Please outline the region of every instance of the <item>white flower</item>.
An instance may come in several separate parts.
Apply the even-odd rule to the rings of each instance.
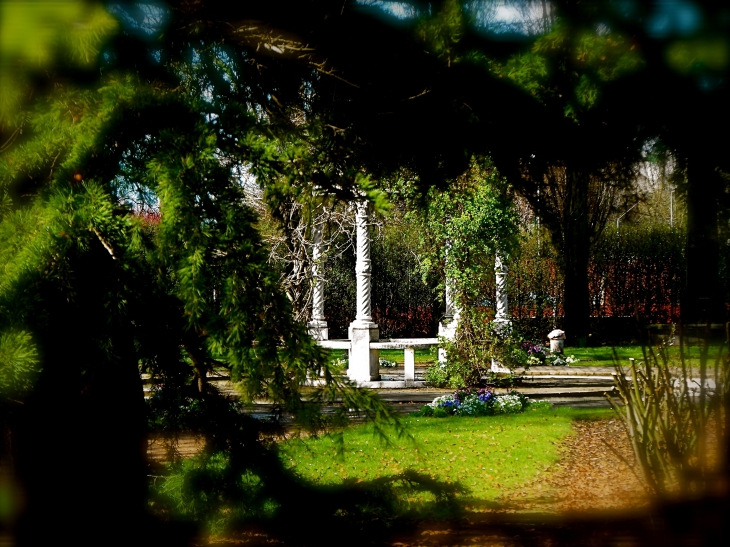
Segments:
[[[449,394],[443,396],[437,397],[433,402],[428,405],[434,408],[437,408],[441,406],[453,406],[456,402],[454,395]]]
[[[522,403],[519,396],[509,394],[495,397],[495,403],[494,405],[495,413],[514,413],[522,411]]]

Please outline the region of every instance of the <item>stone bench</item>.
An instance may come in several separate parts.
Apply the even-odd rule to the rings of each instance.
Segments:
[[[400,349],[404,350],[404,381],[415,381],[415,349],[428,349],[439,344],[438,338],[413,338],[411,339],[394,339],[370,342],[370,348],[379,350],[384,349]]]
[[[346,339],[342,339],[340,340],[323,340],[317,341],[317,344],[322,347],[330,349],[344,349],[349,350],[351,346],[350,340]]]
[[[404,351],[404,381],[415,381],[415,350],[428,349],[439,344],[438,338],[404,338],[402,339],[387,339],[376,341],[371,341],[369,344],[370,351],[378,351],[388,349],[400,349]],[[350,340],[345,339],[343,340],[321,340],[316,343],[322,347],[330,349],[344,349],[351,350],[351,344]]]

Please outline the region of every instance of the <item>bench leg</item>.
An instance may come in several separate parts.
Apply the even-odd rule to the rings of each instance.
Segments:
[[[415,380],[415,352],[414,348],[404,348],[404,378],[406,382]]]

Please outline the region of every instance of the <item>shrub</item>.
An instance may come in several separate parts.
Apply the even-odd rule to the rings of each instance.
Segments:
[[[620,403],[607,395],[614,409],[626,426],[637,459],[641,467],[647,485],[658,497],[671,498],[677,494],[700,496],[713,492],[719,481],[724,481],[723,457],[711,458],[713,444],[721,450],[728,444],[728,403],[730,399],[730,359],[719,354],[712,368],[708,352],[708,340],[702,340],[700,348],[700,363],[698,368],[692,369],[685,359],[686,348],[682,348],[678,363],[670,361],[667,352],[660,348],[659,353],[648,347],[642,364],[632,359],[627,371],[617,362],[614,377]]]
[[[441,339],[441,343],[447,353],[448,357],[445,361],[439,361],[428,367],[424,376],[425,380],[431,385],[438,387],[448,387],[457,389],[468,385],[472,385],[480,383],[483,376],[489,373],[489,369],[485,366],[475,366],[474,361],[467,359],[459,358],[463,357],[456,348],[456,344],[452,341]],[[490,361],[484,361],[485,364]]]
[[[430,417],[434,415],[434,409],[432,406],[428,405],[424,405],[421,409],[421,410],[413,414],[418,414],[418,415],[426,417]]]
[[[425,381],[430,385],[437,387],[444,387],[448,385],[449,374],[447,368],[447,363],[443,361],[437,361],[426,369],[424,376]]]
[[[488,310],[475,309],[469,312],[469,320],[465,319],[463,314],[460,320],[455,341],[441,337],[440,341],[448,357],[445,362],[436,363],[427,369],[425,379],[434,386],[458,388],[483,383],[483,378],[490,376],[492,361],[497,362],[514,372],[528,369],[530,365],[538,363],[529,360],[528,354],[523,347],[525,341],[517,328],[513,325],[507,325],[491,321]]]
[[[443,408],[435,408],[433,412],[433,417],[440,418],[447,417],[451,415],[450,413]]]

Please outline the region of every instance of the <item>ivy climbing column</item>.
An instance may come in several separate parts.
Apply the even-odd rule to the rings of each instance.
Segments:
[[[371,300],[371,270],[369,220],[369,202],[363,198],[356,203],[356,248],[357,254],[355,271],[357,296],[356,317],[349,327],[350,346],[348,376],[354,381],[370,381],[379,380],[379,350],[370,350],[370,342],[379,340],[379,327],[372,321]]]
[[[508,297],[506,283],[508,271],[505,258],[501,251],[497,251],[495,259],[495,270],[496,288],[495,293],[496,307],[495,322],[506,324],[510,323],[508,305]]]
[[[444,316],[439,324],[438,336],[452,340],[455,338],[459,315],[459,310],[454,297],[454,281],[447,273],[445,283],[445,311]],[[451,246],[451,242],[447,240],[445,252],[446,270],[448,273],[449,253]],[[438,353],[438,358],[440,362],[446,361],[446,350],[440,347]]]

